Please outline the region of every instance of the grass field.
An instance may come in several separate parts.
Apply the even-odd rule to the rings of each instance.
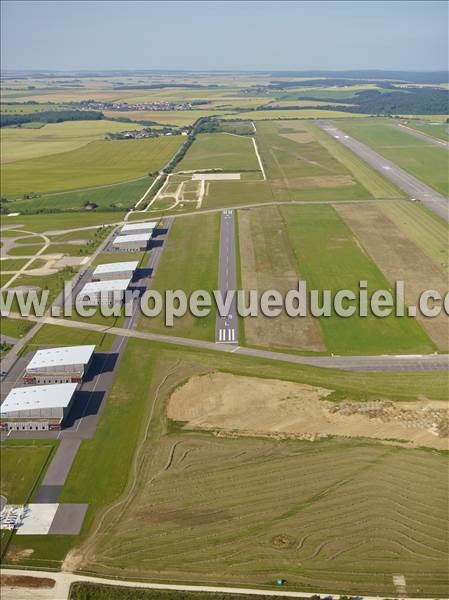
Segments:
[[[421,204],[414,203],[402,200],[391,203],[391,202],[379,204],[379,208],[414,242],[442,269],[449,272],[448,239],[449,233],[447,224],[437,218],[432,212],[428,210]]]
[[[315,443],[274,441],[257,439],[227,439],[180,431],[178,425],[165,421],[164,408],[166,399],[188,376],[220,369],[319,383],[329,382],[342,393],[369,394],[375,389],[393,399],[396,394],[417,395],[425,384],[430,394],[439,378],[442,399],[448,387],[443,374],[419,373],[355,373],[333,372],[226,355],[164,347],[130,339],[102,424],[94,441],[83,443],[63,493],[63,501],[88,501],[99,506],[117,502],[91,530],[91,535],[72,555],[69,563],[106,574],[121,572],[123,576],[157,577],[160,581],[211,582],[218,584],[272,585],[277,576],[286,578],[290,589],[331,590],[335,593],[394,593],[391,573],[405,573],[409,592],[443,595],[446,578],[445,499],[447,459],[439,454],[356,440],[329,440]],[[117,453],[118,462],[105,449],[127,444],[141,449],[126,486],[131,458],[128,447]],[[141,444],[145,420],[151,414],[145,444]],[[422,510],[432,495],[432,512]],[[139,369],[142,362],[149,368]]]
[[[447,379],[444,373],[373,373],[332,371],[229,354],[224,355],[130,339],[118,370],[116,379],[94,440],[83,442],[63,492],[62,500],[66,502],[89,502],[89,511],[81,536],[58,536],[50,539],[45,536],[31,536],[15,537],[7,559],[34,566],[59,567],[69,549],[84,542],[89,531],[92,535],[71,560],[89,562],[91,544],[95,556],[101,557],[97,552],[96,543],[100,539],[116,546],[118,538],[123,543],[110,512],[100,528],[100,536],[96,531],[96,525],[91,528],[97,509],[111,505],[126,489],[131,491],[131,498],[135,497],[131,463],[136,447],[140,445],[141,437],[150,412],[152,416],[144,449],[155,458],[157,468],[160,454],[159,438],[172,428],[164,420],[164,403],[171,392],[192,375],[219,370],[241,374],[278,378],[336,389],[340,399],[372,400],[380,397],[395,400],[412,400],[425,393],[426,398],[446,401],[447,395]],[[44,326],[35,338],[35,343],[24,351],[34,350],[41,345],[65,343],[68,329],[52,326]],[[72,343],[96,343],[100,334],[71,330]],[[245,468],[246,460],[242,454],[237,472]],[[120,507],[128,510],[129,502],[123,495]],[[435,493],[437,477],[431,473],[432,482],[431,491]],[[137,568],[145,570],[148,566],[138,557]],[[228,547],[232,548],[236,542],[232,536],[228,536]],[[149,477],[138,474],[137,481],[147,482]],[[31,556],[22,551],[30,548],[34,550]],[[259,462],[262,466],[267,460],[259,455]],[[144,540],[149,541],[143,529],[139,525]],[[333,463],[331,458],[326,462],[332,470]],[[110,534],[105,531],[110,524],[113,530]],[[426,452],[429,459],[435,456]],[[206,462],[207,472],[212,473]]]
[[[249,119],[255,121],[283,120],[292,119],[318,119],[322,118],[326,119],[335,118],[348,118],[348,112],[339,111],[337,110],[327,110],[311,108],[305,108],[296,110],[292,109],[288,110],[268,110],[250,111],[238,114],[238,118]],[[228,115],[224,115],[220,118],[227,119],[233,119],[237,118],[235,113]],[[355,118],[365,116],[360,114],[350,113],[350,116]]]
[[[160,292],[164,296],[166,290],[182,290],[188,295],[196,290],[205,290],[211,292],[216,289],[218,278],[218,266],[219,232],[220,218],[219,214],[209,214],[175,220],[170,230],[161,259],[159,264],[151,288]],[[215,311],[211,310],[208,316],[200,318],[195,317],[188,311],[182,318],[176,318],[173,327],[165,327],[163,312],[157,317],[149,318],[141,315],[138,326],[141,331],[154,331],[170,335],[209,340],[214,340],[215,322]]]
[[[48,462],[57,442],[50,440],[32,441],[22,440],[4,442],[1,446],[1,481],[0,494],[7,498],[8,503],[13,504],[23,504],[29,500],[35,486]]]
[[[369,293],[381,289],[388,290],[393,287],[376,265],[360,247],[352,232],[339,216],[332,206],[280,207],[302,277],[307,281],[308,290],[351,290],[358,294],[360,280],[367,280]],[[319,319],[327,349],[332,352],[340,354],[371,354],[427,352],[435,350],[435,346],[416,322],[409,318],[397,318],[393,315],[381,319],[369,312],[367,317],[353,316],[347,319],[334,315]]]
[[[39,233],[50,231],[58,231],[97,226],[98,227],[103,225],[117,222],[122,220],[122,216],[114,212],[91,212],[59,213],[55,213],[31,215],[21,215],[4,219],[2,225],[6,225],[28,231]],[[77,236],[82,236],[82,232],[77,232]],[[0,235],[6,235],[3,230]],[[13,236],[17,236],[16,232]]]
[[[56,325],[46,325],[42,326],[21,351],[21,356],[31,351],[35,351],[41,347],[92,344],[96,344],[96,351],[101,352],[107,352],[111,347],[114,337],[110,335],[98,332],[79,329],[68,329],[64,327]]]
[[[245,171],[260,171],[259,165],[251,138],[247,137],[231,135],[223,133],[214,133],[210,134],[199,134],[184,158],[177,166],[177,171],[217,169],[225,171],[232,171],[236,172]]]
[[[308,124],[300,121],[282,121],[258,123],[256,137],[266,174],[272,188],[274,196],[279,200],[300,200],[304,199],[331,200],[345,200],[371,198],[371,194],[354,178],[350,170],[332,156],[324,146],[315,138],[314,131],[308,128]]]
[[[21,338],[35,325],[31,322],[26,320],[14,319],[6,317],[2,317],[1,326],[1,333],[8,336],[15,338]]]
[[[238,224],[242,286],[245,291],[257,289],[261,295],[266,290],[276,290],[284,294],[291,289],[296,289],[300,278],[298,267],[278,206],[238,211]],[[303,319],[293,319],[284,313],[276,318],[270,318],[260,314],[254,318],[242,319],[246,343],[257,346],[280,347],[300,350],[321,351],[325,350],[318,321],[311,318]]]
[[[403,130],[385,122],[373,120],[363,120],[338,122],[338,126],[350,135],[371,147],[377,152],[413,175],[439,192],[447,196],[449,194],[448,157],[447,149],[443,147],[440,148],[417,138]]]
[[[95,140],[103,140],[106,133],[125,131],[130,128],[129,124],[103,120],[97,121],[78,121],[47,124],[39,129],[19,128],[3,128],[1,143],[1,164],[71,151],[81,147]],[[133,129],[139,129],[143,126],[133,125]]]
[[[356,208],[352,205],[336,205],[335,209],[349,226],[360,244],[374,261],[393,288],[395,281],[403,280],[405,285],[405,302],[409,305],[418,306],[419,298],[424,289],[438,290],[443,297],[448,291],[448,284],[447,273],[410,240],[408,236],[389,219],[378,205],[367,203]],[[417,320],[440,350],[445,351],[449,350],[448,324],[447,315],[443,312],[435,318],[427,318],[418,313]]]
[[[164,578],[232,584],[272,585],[277,577],[285,578],[290,588],[306,591],[330,590],[334,593],[394,594],[392,575],[399,572],[406,576],[408,593],[444,594],[447,588],[445,508],[447,459],[422,451],[413,451],[363,442],[333,441],[311,443],[231,439],[214,439],[206,436],[182,434],[163,438],[156,448],[149,448],[141,472],[142,477],[134,498],[98,536],[94,569],[99,562],[102,570],[137,577],[142,574]],[[431,484],[433,512],[421,510],[428,500]]]
[[[3,194],[14,197],[26,192],[44,192],[61,191],[115,183],[133,179],[158,170],[171,158],[181,144],[181,136],[172,136],[149,139],[133,140],[111,140],[93,141],[81,148],[68,152],[8,164],[3,166]]]
[[[445,141],[449,141],[448,123],[440,122],[434,122],[411,120],[407,120],[402,123],[406,126],[431,136]]]
[[[0,269],[2,272],[5,271],[12,271],[21,269],[27,262],[27,260],[25,259],[5,259],[7,260],[2,260],[0,263]]]
[[[20,212],[24,211],[29,212],[41,210],[50,210],[54,209],[65,210],[83,209],[87,202],[93,203],[102,208],[116,208],[118,211],[133,207],[138,200],[145,192],[152,183],[153,178],[146,176],[133,181],[111,185],[82,189],[82,190],[40,195],[37,198],[27,199],[20,198],[8,203],[8,209],[12,212],[16,211]]]

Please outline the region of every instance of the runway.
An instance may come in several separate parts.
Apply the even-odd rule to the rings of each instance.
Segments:
[[[228,291],[237,289],[236,261],[235,252],[235,227],[234,212],[231,208],[222,212],[221,216],[220,239],[219,268],[218,288],[221,292],[223,299]],[[216,325],[216,335],[215,339],[216,343],[238,344],[238,329],[237,306],[235,295],[229,308],[222,317],[217,310]]]
[[[318,126],[364,160],[412,198],[420,201],[427,207],[446,221],[449,221],[449,199],[437,192],[413,176],[379,154],[364,144],[353,138],[329,123],[320,121],[316,121]]]

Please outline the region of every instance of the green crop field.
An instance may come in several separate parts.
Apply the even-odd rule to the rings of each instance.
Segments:
[[[104,139],[106,133],[130,130],[130,124],[104,120],[89,120],[58,123],[50,123],[38,129],[31,129],[22,127],[18,128],[9,127],[2,130],[1,143],[1,163],[5,163],[61,153],[77,149],[92,141]],[[132,129],[139,129],[143,127],[133,124]]]
[[[338,126],[347,133],[369,146],[379,153],[436,190],[445,195],[449,195],[448,152],[446,148],[437,146],[419,139],[394,125],[372,119],[360,121],[347,120],[343,122],[339,122]]]
[[[38,197],[27,199],[19,198],[8,203],[8,208],[10,212],[35,212],[41,210],[70,210],[83,209],[86,203],[92,203],[101,208],[116,209],[118,211],[133,207],[139,199],[145,192],[152,183],[153,178],[146,176],[133,181],[111,185],[83,189],[81,190],[39,195]]]
[[[310,206],[280,207],[302,277],[307,281],[308,289],[321,290],[351,290],[357,294],[359,289],[359,281],[364,280],[368,281],[368,291],[388,290],[392,287],[378,268],[358,244],[352,232],[338,215],[332,206]],[[367,317],[353,316],[349,318],[344,318],[334,314],[329,317],[319,319],[327,349],[332,352],[340,354],[369,354],[430,352],[436,349],[434,345],[415,320],[408,318],[396,318],[393,314],[388,317],[379,318],[369,312]]]
[[[166,290],[182,290],[188,295],[196,290],[205,290],[211,292],[217,287],[218,275],[219,227],[220,218],[217,213],[207,215],[198,215],[193,218],[176,219],[171,228],[167,239],[164,243],[165,247],[151,287],[164,296]],[[196,318],[188,311],[183,317],[176,319],[173,327],[166,327],[164,320],[164,310],[159,316],[152,318],[142,315],[139,321],[139,329],[143,331],[154,331],[170,335],[210,340],[214,340],[215,322],[215,311],[213,309],[207,317]]]
[[[255,152],[251,137],[233,135],[222,133],[213,133],[211,134],[199,134],[184,158],[176,168],[180,171],[216,169],[226,171],[260,171],[259,164]]]
[[[56,442],[52,440],[45,440],[32,442],[25,440],[9,441],[2,443],[0,455],[1,467],[0,471],[1,475],[1,479],[0,494],[7,498],[8,504],[23,504],[29,500],[35,486],[48,462],[50,456],[55,448]]]
[[[338,200],[365,199],[373,196],[354,178],[352,172],[332,155],[319,141],[315,136],[313,129],[309,129],[308,124],[300,121],[258,122],[256,138],[265,168],[267,177],[269,181],[276,199],[281,200]]]
[[[73,151],[3,165],[3,194],[14,197],[26,192],[45,192],[69,190],[130,180],[158,170],[171,158],[181,144],[181,136],[173,136],[149,139],[133,140],[112,140],[94,141]]]

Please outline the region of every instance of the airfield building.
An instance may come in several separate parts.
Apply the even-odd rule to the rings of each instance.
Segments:
[[[92,281],[103,281],[121,279],[132,279],[135,271],[138,265],[138,261],[128,261],[130,262],[125,262],[102,264],[98,265],[95,269],[92,275]]]
[[[144,251],[148,249],[150,240],[152,236],[152,232],[146,232],[142,233],[128,235],[120,235],[115,238],[112,244],[114,250],[121,251],[135,252],[140,251]]]
[[[129,235],[145,233],[150,233],[153,235],[155,228],[156,230],[157,222],[144,222],[142,223],[127,223],[121,228],[120,235]]]
[[[94,281],[86,283],[78,295],[78,300],[82,300],[84,305],[89,306],[111,306],[123,303],[125,292],[131,282],[131,278],[125,279],[117,279],[101,281]]]
[[[80,346],[75,346],[46,349],[37,351],[25,369],[24,382],[30,384],[48,384],[77,383],[81,382],[92,361],[95,349],[95,345],[82,345]]]
[[[29,431],[58,430],[70,411],[74,401],[77,383],[63,383],[44,386],[29,386],[12,389],[0,407],[0,428],[4,430]]]

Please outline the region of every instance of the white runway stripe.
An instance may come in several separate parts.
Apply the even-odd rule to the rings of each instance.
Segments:
[[[235,343],[236,341],[236,332],[235,328],[229,329],[223,328],[218,330],[218,342],[227,343]]]

